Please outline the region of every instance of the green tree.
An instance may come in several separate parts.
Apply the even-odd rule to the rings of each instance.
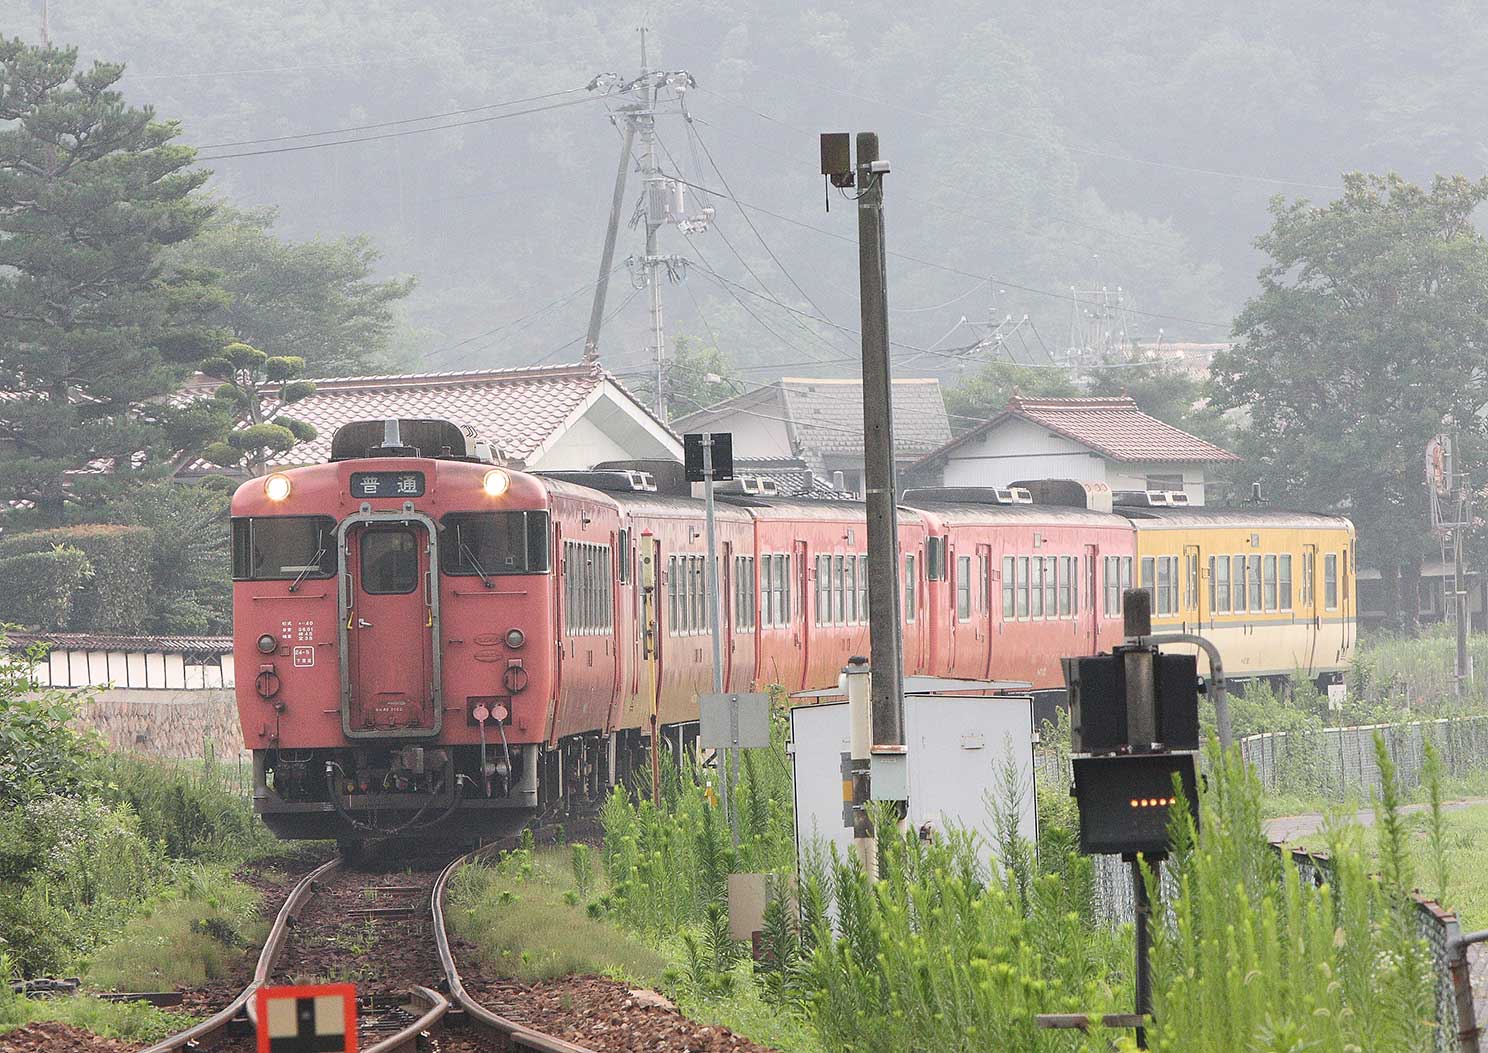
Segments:
[[[670,353],[664,363],[663,374],[670,417],[680,417],[717,403],[740,393],[745,389],[736,366],[728,353],[711,344],[704,344],[685,334],[676,336]],[[655,373],[653,367],[635,378],[630,385],[639,399],[649,406],[655,403]]]
[[[366,236],[303,242],[282,241],[272,230],[278,214],[270,209],[243,211],[222,208],[196,237],[179,247],[172,255],[180,264],[205,270],[219,282],[227,296],[212,318],[237,340],[258,347],[273,347],[282,355],[302,358],[313,375],[326,376],[369,372],[389,366],[394,355],[393,340],[399,304],[415,289],[413,277],[377,281],[371,276],[381,256]]]
[[[212,210],[196,192],[209,173],[191,167],[195,152],[172,142],[179,130],[175,123],[157,121],[151,108],[129,107],[115,87],[124,67],[103,62],[79,71],[76,50],[27,46],[19,40],[0,40],[0,392],[8,393],[0,433],[13,447],[0,462],[0,489],[8,498],[33,501],[47,522],[59,523],[68,491],[82,495],[159,466],[157,457],[206,423],[197,410],[175,411],[163,398],[209,345],[201,314],[215,294],[208,283],[165,267],[164,250],[195,235]],[[81,476],[74,471],[101,461],[113,471]]]
[[[1488,242],[1473,228],[1472,213],[1488,198],[1488,180],[1437,177],[1428,190],[1394,175],[1349,174],[1341,197],[1324,206],[1275,200],[1272,226],[1256,243],[1271,259],[1260,275],[1261,289],[1236,320],[1237,344],[1213,362],[1217,406],[1247,409],[1239,449],[1247,458],[1245,472],[1276,499],[1349,515],[1360,531],[1360,558],[1381,570],[1399,626],[1413,628],[1418,608],[1414,591],[1422,558],[1431,544],[1426,518],[1422,455],[1428,439],[1448,422],[1470,438],[1483,433],[1478,410],[1488,402]]]
[[[944,395],[953,431],[958,433],[966,431],[991,418],[1004,409],[1014,394],[1036,397],[1068,397],[1082,394],[1081,390],[1071,373],[1063,369],[1031,367],[1010,362],[1004,359],[995,359],[988,362],[977,372],[946,388]]]
[[[213,401],[242,426],[229,431],[225,440],[213,442],[202,451],[205,458],[221,466],[245,469],[251,475],[264,475],[268,460],[276,453],[283,453],[299,442],[314,439],[318,431],[311,424],[265,407],[270,400],[283,407],[298,402],[315,391],[314,382],[298,379],[306,368],[302,357],[271,356],[242,342],[235,342],[200,364],[201,372],[224,381],[214,392]]]

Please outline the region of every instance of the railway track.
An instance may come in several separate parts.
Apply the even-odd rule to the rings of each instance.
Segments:
[[[289,982],[349,981],[357,984],[360,1053],[591,1053],[587,1049],[514,1022],[480,1005],[468,994],[454,959],[445,925],[444,900],[450,880],[460,867],[489,851],[489,847],[438,864],[425,857],[403,861],[410,869],[381,874],[354,869],[338,857],[309,872],[292,890],[275,919],[261,951],[251,982],[228,1004],[206,1020],[144,1049],[140,1053],[249,1053],[256,1049],[254,995],[260,987]]]

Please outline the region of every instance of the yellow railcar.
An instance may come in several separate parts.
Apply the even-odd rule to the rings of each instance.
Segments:
[[[1356,639],[1355,529],[1344,517],[1284,511],[1119,506],[1114,510],[1132,520],[1136,536],[1136,580],[1153,594],[1153,632],[1200,632],[1218,645],[1227,677],[1246,678],[1302,674],[1318,681],[1337,681],[1351,659]]]

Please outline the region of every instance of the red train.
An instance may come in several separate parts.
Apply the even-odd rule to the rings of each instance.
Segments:
[[[441,420],[349,423],[334,435],[331,463],[286,471],[242,484],[232,502],[235,650],[241,723],[254,759],[256,808],[278,836],[355,838],[438,829],[502,831],[565,799],[597,796],[644,759],[654,706],[664,734],[696,721],[698,692],[711,689],[702,510],[675,464],[615,465],[589,472],[529,474],[498,466],[467,431]],[[1103,568],[1130,566],[1136,542],[1128,519],[1082,508],[1030,504],[1024,491],[945,491],[909,495],[900,518],[906,672],[1026,680],[1040,690],[1061,691],[1060,657],[1108,648],[1120,639],[1120,616],[1100,604]],[[866,531],[860,503],[793,499],[738,491],[720,494],[717,512],[725,685],[732,691],[776,683],[792,690],[832,685],[848,656],[867,653]]]

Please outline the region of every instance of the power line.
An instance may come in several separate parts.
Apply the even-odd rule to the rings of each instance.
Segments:
[[[406,129],[367,136],[258,150],[236,152],[197,158],[203,161],[217,161],[227,159],[297,152],[358,143],[368,142],[489,123],[525,115],[575,106],[594,101],[598,96],[580,98],[462,121],[428,127]]]
[[[126,70],[127,77],[143,80],[196,79],[235,76],[330,71],[372,65],[382,65],[415,61],[411,57],[381,57],[333,63],[318,63],[292,66],[264,67],[229,70],[149,72],[142,73]],[[494,54],[517,50],[532,49],[556,46],[560,42],[549,40],[527,42],[463,52],[461,56]]]
[[[518,326],[535,318],[549,310],[564,305],[583,293],[592,289],[598,284],[598,279],[587,283],[568,293],[520,317],[482,332],[429,352],[423,356],[426,361],[442,356],[459,348]],[[610,275],[619,270],[618,266],[611,270]]]
[[[1101,158],[1191,174],[1220,177],[1277,186],[1290,186],[1331,191],[1343,190],[1340,186],[1187,165],[1066,143],[1062,146],[1071,152],[1084,154]],[[809,84],[836,94],[907,113],[918,117],[1000,138],[1016,139],[1038,145],[1047,145],[1047,140],[1040,137],[948,118],[900,104],[847,91],[794,72],[775,70],[755,63],[759,69]]]
[[[225,149],[240,146],[288,141],[412,124],[481,112],[550,99],[586,90],[581,86],[518,99],[432,114],[374,123],[317,131],[200,145],[196,148],[200,150]]]
[[[587,333],[579,335],[541,355],[531,363],[531,366],[542,365],[558,353],[582,342],[586,338]],[[608,323],[625,309],[640,293],[641,289],[633,289],[631,293],[607,315],[601,320],[601,326]]]
[[[1068,294],[1025,285],[993,275],[978,273],[895,250],[888,250],[887,255],[924,266],[984,282],[990,282],[1029,293],[1061,300],[1067,299]],[[739,207],[748,209],[837,240],[856,244],[856,239],[751,203],[735,201]],[[1180,316],[1131,308],[1130,313],[1147,317],[1215,328],[1229,329],[1229,323],[1212,322]],[[677,181],[704,192],[719,195],[719,191],[689,181],[673,174]]]

